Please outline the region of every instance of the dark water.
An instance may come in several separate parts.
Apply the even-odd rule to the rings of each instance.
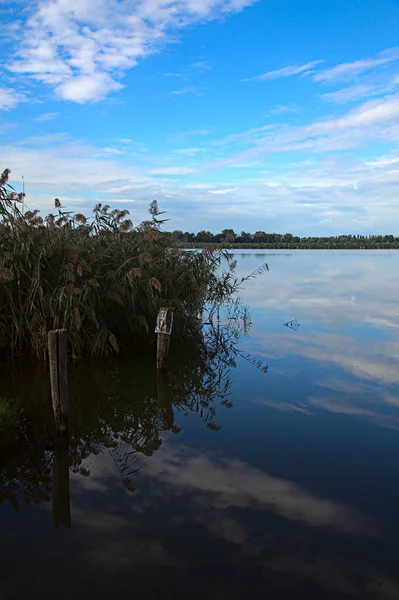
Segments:
[[[267,260],[271,272],[247,283],[242,296],[249,306],[253,323],[247,336],[241,334],[239,321],[216,338],[206,325],[207,349],[194,339],[183,348],[174,348],[168,377],[156,378],[152,358],[144,356],[100,363],[76,363],[70,371],[71,433],[68,445],[53,442],[46,375],[41,365],[1,369],[1,396],[19,397],[26,418],[13,452],[0,459],[0,599],[39,598],[109,598],[113,593],[136,598],[285,599],[399,599],[398,541],[399,535],[399,253],[346,252],[250,253],[237,255],[239,273],[245,275]],[[296,319],[291,329],[283,324]]]

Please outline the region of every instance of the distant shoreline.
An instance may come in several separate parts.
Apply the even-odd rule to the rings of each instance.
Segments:
[[[399,243],[389,244],[385,243],[379,244],[352,244],[354,245],[327,243],[317,245],[313,244],[286,244],[282,243],[278,244],[248,244],[244,243],[218,244],[197,242],[191,243],[184,243],[176,244],[178,248],[187,249],[202,249],[212,245],[224,248],[230,250],[399,250]]]

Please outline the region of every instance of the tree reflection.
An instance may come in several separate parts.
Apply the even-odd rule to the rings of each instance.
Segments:
[[[222,427],[217,421],[217,407],[232,408],[229,397],[238,342],[245,333],[240,319],[227,315],[225,321],[193,328],[183,345],[172,348],[168,373],[156,373],[153,360],[134,355],[104,362],[76,362],[70,365],[69,381],[70,409],[69,419],[70,427],[69,438],[55,440],[54,435],[47,373],[43,365],[18,365],[2,375],[2,382],[7,395],[18,399],[24,415],[19,428],[15,446],[0,459],[0,501],[7,500],[17,509],[21,500],[39,502],[49,500],[53,491],[53,522],[55,527],[70,527],[69,488],[69,470],[86,477],[91,474],[84,461],[91,455],[106,453],[110,455],[123,483],[128,490],[134,491],[134,474],[142,468],[145,460],[161,447],[163,432],[178,435],[181,430],[175,424],[175,412],[196,413],[210,430],[217,431]]]

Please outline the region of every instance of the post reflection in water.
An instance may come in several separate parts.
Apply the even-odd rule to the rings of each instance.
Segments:
[[[161,431],[166,431],[171,430],[174,426],[174,413],[172,405],[172,401],[169,394],[169,386],[166,372],[158,371],[157,374],[157,389],[158,395],[159,417],[159,423]]]
[[[55,441],[55,445],[53,463],[53,525],[57,530],[62,526],[68,530],[71,526],[70,498],[69,483],[69,440],[67,435],[57,436]]]

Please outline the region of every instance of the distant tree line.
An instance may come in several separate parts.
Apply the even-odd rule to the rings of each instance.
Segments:
[[[344,235],[324,237],[303,237],[295,236],[290,233],[281,234],[258,231],[251,233],[243,231],[239,234],[232,229],[224,229],[219,233],[213,234],[209,231],[202,230],[195,234],[178,230],[171,232],[173,238],[178,246],[195,247],[201,247],[207,244],[222,244],[229,247],[254,248],[260,248],[265,249],[270,248],[277,249],[281,248],[304,249],[390,249],[399,248],[399,236],[389,235],[372,235],[368,236],[358,235]]]

